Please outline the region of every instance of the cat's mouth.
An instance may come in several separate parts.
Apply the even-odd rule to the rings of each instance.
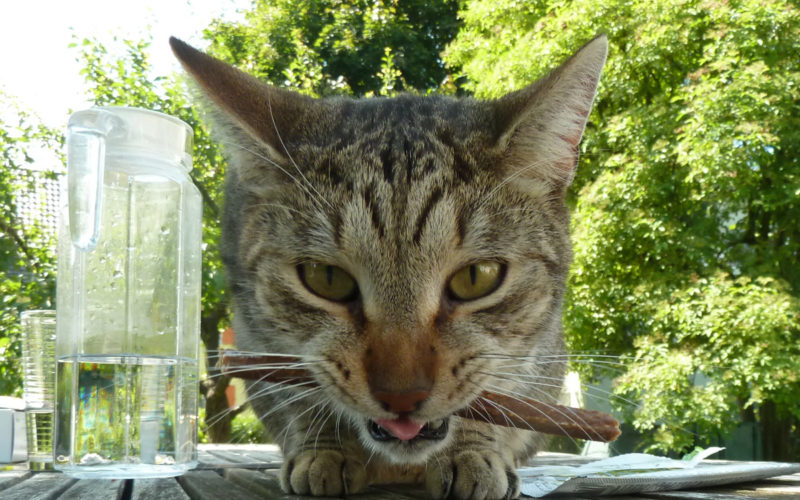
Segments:
[[[412,420],[406,417],[402,417],[395,419],[369,420],[367,427],[369,434],[374,440],[382,442],[392,441],[415,442],[419,440],[429,440],[438,441],[443,439],[447,436],[449,429],[449,417],[426,423]]]

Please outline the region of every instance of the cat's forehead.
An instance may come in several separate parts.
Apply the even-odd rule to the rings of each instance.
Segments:
[[[494,159],[492,118],[476,101],[436,97],[403,96],[392,99],[342,100],[334,108],[328,120],[317,125],[301,147],[305,152],[305,162],[308,167],[337,182],[356,184],[383,182],[395,187],[434,177],[445,183],[472,183],[481,171],[490,167]]]

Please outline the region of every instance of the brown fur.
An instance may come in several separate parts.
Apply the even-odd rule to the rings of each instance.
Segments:
[[[606,40],[602,36],[589,43],[561,67],[533,85],[495,101],[407,96],[390,99],[313,99],[258,83],[254,78],[172,39],[174,52],[217,108],[217,123],[225,128],[230,159],[222,249],[233,295],[235,329],[239,348],[256,352],[292,354],[304,358],[320,389],[252,383],[248,388],[252,404],[287,456],[281,482],[288,493],[337,496],[362,490],[370,481],[424,481],[432,497],[511,498],[520,494],[515,468],[540,448],[543,437],[528,430],[503,428],[450,416],[488,390],[552,400],[558,396],[565,361],[560,315],[566,274],[571,257],[564,193],[574,174],[579,143],[606,53]],[[347,303],[327,300],[306,286],[297,271],[304,262],[338,266],[358,283],[358,295]],[[450,278],[466,266],[483,260],[502,264],[503,276],[494,290],[475,300],[457,301],[447,289]],[[399,418],[436,425],[449,417],[450,428],[443,439],[377,440],[367,431],[370,421]]]

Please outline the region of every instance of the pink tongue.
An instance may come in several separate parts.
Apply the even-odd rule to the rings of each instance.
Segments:
[[[403,441],[407,441],[412,439],[417,436],[424,425],[424,422],[416,422],[404,417],[390,420],[388,419],[381,419],[374,421],[379,425],[388,431],[397,438]]]

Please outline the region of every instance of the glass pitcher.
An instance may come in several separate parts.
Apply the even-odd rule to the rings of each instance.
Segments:
[[[190,178],[192,129],[178,119],[147,110],[109,107],[79,111],[70,117],[67,135],[67,204],[63,207],[58,240],[55,437],[54,467],[74,477],[113,478],[177,476],[196,465],[201,258],[202,197]]]

